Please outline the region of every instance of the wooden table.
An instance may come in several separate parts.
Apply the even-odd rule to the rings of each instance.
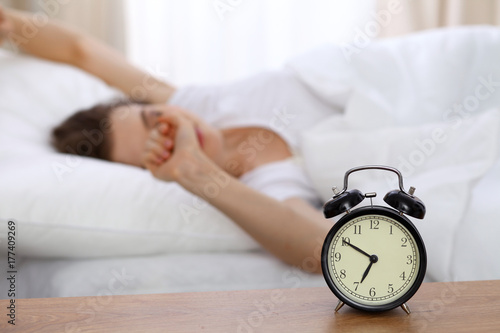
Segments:
[[[1,314],[0,332],[171,332],[335,332],[420,332],[500,332],[500,280],[451,283],[424,283],[409,304],[412,312],[409,316],[400,308],[380,314],[364,313],[345,306],[336,314],[333,309],[338,301],[328,288],[307,288],[264,290],[114,296],[36,299],[16,299],[16,326],[7,324],[6,308],[8,300],[1,300]]]

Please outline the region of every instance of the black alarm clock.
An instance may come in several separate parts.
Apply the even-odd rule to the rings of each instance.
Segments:
[[[329,218],[345,213],[338,222],[334,224],[325,239],[322,250],[321,261],[323,273],[326,282],[339,301],[335,309],[336,312],[345,304],[357,309],[367,311],[386,311],[400,306],[410,315],[410,309],[406,303],[418,290],[425,276],[427,262],[426,251],[423,240],[415,226],[405,215],[420,219],[425,216],[425,206],[421,200],[414,196],[415,188],[411,187],[408,192],[404,191],[402,174],[393,167],[372,165],[353,168],[347,171],[344,178],[344,188],[339,193],[334,186],[334,196],[323,206],[325,218]],[[376,192],[363,193],[356,189],[347,191],[349,175],[355,172],[370,169],[384,170],[396,173],[399,179],[399,189],[389,191],[383,199],[390,207],[372,205]],[[366,198],[370,198],[370,205],[352,209]]]

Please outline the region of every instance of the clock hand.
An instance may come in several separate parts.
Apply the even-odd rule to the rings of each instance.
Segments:
[[[355,246],[347,241],[343,240],[342,241],[342,242],[347,244],[353,248],[357,251],[363,254],[368,257],[372,257],[370,255],[356,246]]]
[[[365,279],[369,272],[372,266],[372,264],[376,263],[378,261],[378,257],[376,255],[372,255],[371,257],[370,255],[370,263],[367,268],[363,274],[362,278],[360,282],[361,283],[362,283],[364,279]]]
[[[364,279],[365,279],[369,272],[373,263],[374,262],[370,262],[370,263],[367,268],[363,274],[362,278],[360,282],[361,283],[362,283]]]
[[[369,265],[363,274],[362,278],[360,282],[361,283],[362,283],[364,279],[365,279],[369,272],[373,263],[375,263],[378,261],[378,257],[375,255],[370,255],[356,246],[345,240],[342,240],[342,242],[347,244],[357,251],[370,258],[370,263]]]

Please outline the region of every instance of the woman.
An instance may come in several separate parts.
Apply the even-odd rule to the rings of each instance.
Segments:
[[[227,125],[213,126],[196,115],[177,106],[197,109],[205,99],[212,98],[224,90],[228,96],[237,96],[242,87],[250,102],[256,91],[266,91],[265,98],[254,98],[256,103],[263,103],[266,98],[271,103],[276,98],[292,98],[296,95],[312,99],[306,89],[291,79],[289,73],[271,73],[225,87],[194,89],[178,89],[152,77],[131,65],[119,54],[105,45],[71,28],[56,22],[48,22],[31,38],[22,40],[18,45],[23,51],[35,56],[76,66],[100,78],[129,96],[130,100],[96,107],[76,114],[54,130],[55,144],[59,151],[96,157],[146,168],[157,178],[164,181],[175,181],[188,191],[199,196],[228,216],[266,249],[283,261],[310,271],[321,272],[320,253],[321,245],[330,225],[312,203],[317,200],[304,174],[292,160],[296,144],[293,131],[287,130],[287,121],[294,115],[282,110],[267,110],[266,115],[249,114],[256,111],[248,102],[247,111],[239,109],[240,118],[226,121],[235,114],[227,112],[214,118],[209,112],[224,106],[211,106],[202,116]],[[32,18],[28,14],[0,8],[0,40],[20,41],[15,36],[22,36],[23,25]],[[320,120],[329,112],[328,107],[315,100],[310,110],[295,117],[295,127],[309,126]],[[92,131],[100,129],[104,137],[102,143],[87,149],[78,146],[82,131]],[[296,176],[297,186],[274,186],[272,182],[284,175]],[[270,188],[263,193],[249,186],[251,177]],[[273,89],[282,82],[286,92],[273,94]],[[133,96],[138,87],[143,87],[141,96]],[[301,107],[302,99],[294,103]],[[213,192],[214,182],[219,188]],[[240,105],[237,98],[233,105]]]

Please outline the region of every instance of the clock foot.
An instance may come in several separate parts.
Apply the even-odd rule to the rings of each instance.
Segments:
[[[406,304],[408,303],[403,303],[401,306],[401,307],[408,315],[412,312],[411,311],[408,305]]]
[[[339,301],[335,309],[335,312],[337,312],[342,308],[345,303],[341,301]]]

